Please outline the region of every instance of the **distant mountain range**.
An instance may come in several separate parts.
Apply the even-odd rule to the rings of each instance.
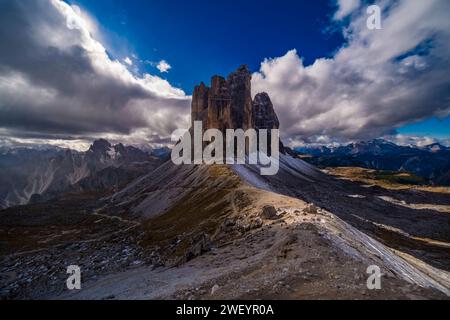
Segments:
[[[375,140],[352,143],[344,146],[333,147],[321,146],[311,146],[294,148],[296,152],[302,155],[309,155],[303,160],[320,167],[360,167],[372,169],[410,172],[427,180],[430,184],[437,185],[450,185],[450,148],[437,143],[423,147],[409,146],[400,146],[382,139],[375,139]]]
[[[103,139],[94,141],[88,151],[83,152],[55,147],[17,148],[0,148],[0,208],[4,208],[48,199],[65,192],[84,191],[99,191],[117,188],[137,177],[159,166],[168,155],[168,151],[164,148],[144,151],[138,148],[121,144],[114,145]]]

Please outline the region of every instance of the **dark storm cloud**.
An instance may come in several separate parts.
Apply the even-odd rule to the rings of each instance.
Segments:
[[[58,0],[29,0],[25,1],[0,1],[0,116],[0,125],[4,134],[21,132],[44,137],[51,135],[131,134],[138,129],[142,140],[146,134],[168,136],[176,127],[186,125],[189,108],[189,98],[180,90],[173,87],[165,80],[148,74],[138,77],[129,72],[124,64],[110,59],[103,46],[92,38],[88,23],[75,9]],[[167,115],[171,116],[169,121],[164,119]]]

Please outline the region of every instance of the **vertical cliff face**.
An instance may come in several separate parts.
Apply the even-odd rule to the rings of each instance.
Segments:
[[[215,128],[223,131],[227,128],[231,128],[232,124],[231,108],[231,97],[229,87],[227,81],[222,77],[218,76],[214,76],[211,81],[211,88],[209,92],[208,103],[207,125],[205,129]]]
[[[209,88],[202,82],[200,85],[195,87],[192,100],[191,112],[191,116],[192,124],[193,126],[193,121],[203,121],[203,128],[207,128],[208,106]]]
[[[240,128],[246,130],[250,128],[261,129],[279,129],[279,122],[269,97],[267,93],[258,93],[253,101],[251,97],[251,74],[246,65],[240,67],[234,72],[228,75],[227,79],[220,76],[213,76],[211,80],[211,89],[203,83],[195,87],[192,100],[192,121],[202,121],[204,130],[215,128],[223,131],[227,129],[236,129]]]
[[[251,86],[251,75],[246,65],[239,68],[227,77],[227,84],[228,84],[231,96],[231,119],[233,128],[241,128],[245,130],[253,127],[252,118],[252,109]]]
[[[277,116],[274,110],[273,105],[268,94],[264,92],[256,95],[252,105],[252,121],[254,129],[279,129],[279,121]]]

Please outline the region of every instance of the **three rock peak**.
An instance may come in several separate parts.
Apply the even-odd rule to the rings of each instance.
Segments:
[[[247,65],[242,65],[234,72],[228,75],[226,79],[222,76],[216,75],[211,78],[211,87],[207,86],[202,82],[195,87],[192,100],[191,115],[192,121],[202,121],[204,130],[213,128],[218,129],[224,132],[227,129],[241,129],[246,130],[251,128],[258,129],[279,129],[279,121],[274,109],[268,93],[258,93],[252,101],[251,94],[251,74]]]

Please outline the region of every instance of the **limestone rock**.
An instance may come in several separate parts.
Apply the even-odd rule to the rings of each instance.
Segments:
[[[267,205],[263,207],[262,214],[263,218],[267,219],[274,220],[278,218],[279,218],[276,208],[270,205]]]
[[[191,260],[196,257],[201,255],[211,250],[211,240],[208,234],[202,233],[193,238],[191,241],[191,247],[189,251],[185,254],[184,261],[186,262]]]
[[[310,214],[319,214],[319,208],[317,208],[314,204],[310,203],[311,204],[308,204],[304,210],[305,213]]]
[[[222,76],[216,75],[211,78],[211,88],[207,87],[203,82],[194,88],[191,110],[191,116],[192,126],[194,121],[201,121],[203,126],[203,131],[210,129],[218,129],[224,133],[226,129],[241,129],[246,130],[253,128],[257,130],[262,129],[279,129],[280,124],[269,96],[267,93],[257,93],[253,101],[251,94],[251,74],[247,66],[243,65],[229,75],[226,79]],[[280,153],[289,153],[289,149],[284,147],[280,140]],[[269,130],[268,142],[271,139]],[[269,144],[268,151],[271,152]]]
[[[212,288],[211,291],[211,295],[213,295],[220,289],[219,285],[215,284]]]
[[[252,109],[253,105],[251,95],[251,75],[247,66],[243,65],[227,77],[227,84],[228,82],[231,98],[231,120],[233,128],[241,128],[245,130],[254,127],[252,120]]]
[[[194,90],[192,101],[191,113],[191,117],[192,121],[196,120],[197,121],[203,121],[203,127],[207,127],[208,107],[209,88],[201,81],[201,85],[195,87]]]
[[[232,128],[231,109],[231,98],[228,84],[226,80],[222,77],[218,76],[214,76],[211,81],[211,89],[209,90],[208,103],[208,112],[206,128],[203,129],[208,129],[215,128],[223,131],[228,128]]]
[[[273,106],[267,93],[261,93],[256,95],[254,101],[252,101],[251,94],[251,74],[247,66],[243,65],[226,78],[216,75],[212,77],[210,89],[203,82],[195,87],[192,100],[191,113],[191,117],[192,121],[202,121],[204,130],[214,128],[223,131],[227,129],[241,129],[246,130],[250,128],[261,129],[279,129],[279,122],[274,110]]]
[[[253,104],[253,110],[252,115],[254,127],[256,129],[279,129],[279,121],[277,116],[274,110],[273,105],[268,94],[264,92],[262,93],[258,93],[255,97]]]

